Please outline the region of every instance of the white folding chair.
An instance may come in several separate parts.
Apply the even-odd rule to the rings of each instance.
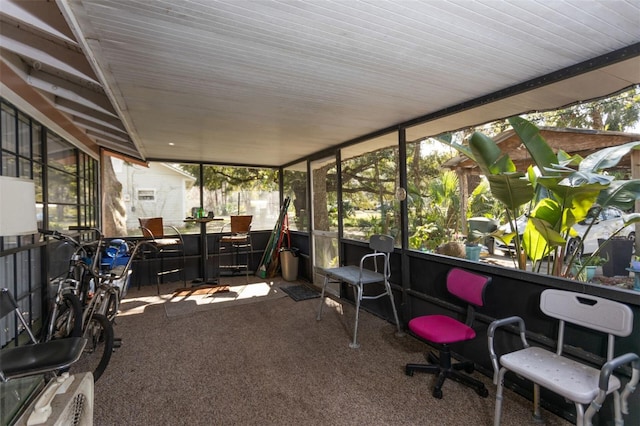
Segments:
[[[640,378],[640,359],[637,354],[629,353],[614,357],[614,346],[615,336],[628,336],[633,330],[633,314],[628,305],[595,296],[561,290],[549,289],[542,292],[540,300],[540,309],[547,315],[559,320],[556,352],[528,345],[525,335],[525,325],[523,320],[516,316],[494,321],[490,326],[488,332],[488,340],[490,355],[494,371],[494,382],[497,386],[494,425],[500,425],[505,372],[510,371],[534,383],[534,418],[540,421],[540,385],[574,402],[576,409],[576,426],[591,425],[591,419],[600,408],[607,395],[614,394],[615,425],[623,425],[622,413],[628,414],[627,398],[634,390]],[[563,355],[566,322],[574,324],[607,334],[608,339],[606,363],[599,369],[574,360]],[[517,323],[524,348],[498,357],[494,349],[494,337],[497,328],[511,323]],[[615,369],[626,364],[632,364],[632,376],[620,396],[621,381],[612,373]],[[588,405],[588,410],[584,410],[584,405]]]
[[[337,283],[344,282],[353,286],[355,291],[356,311],[353,339],[349,346],[353,348],[358,348],[357,338],[359,311],[362,299],[376,299],[388,295],[390,300],[399,335],[401,334],[400,325],[389,280],[391,274],[389,260],[390,253],[394,250],[394,238],[387,235],[372,235],[369,242],[369,246],[373,253],[366,254],[361,258],[359,266],[353,265],[324,269],[325,278],[321,294],[319,311],[317,316],[317,320],[321,319],[324,302],[326,287],[331,282]],[[385,291],[375,295],[364,295],[364,285],[384,282]],[[383,264],[381,271],[378,263],[379,259]],[[373,270],[365,268],[366,266],[373,267]]]

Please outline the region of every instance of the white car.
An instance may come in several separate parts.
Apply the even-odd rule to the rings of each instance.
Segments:
[[[584,239],[584,243],[580,255],[593,253],[598,247],[598,239],[608,239],[613,233],[624,225],[624,212],[616,207],[606,207],[594,218],[599,207],[591,207],[585,219],[573,226],[578,235],[569,239],[565,251],[568,255],[577,249],[582,239]],[[635,240],[635,225],[628,225],[617,235],[631,240]],[[520,236],[523,233],[527,222],[527,217],[523,215],[517,218],[517,225]],[[514,245],[505,246],[502,242],[496,239],[496,248],[510,253],[513,249]],[[505,224],[499,228],[506,233],[511,232],[511,225]],[[594,222],[585,239],[585,234],[589,226],[593,222]]]
[[[580,255],[593,253],[599,246],[598,240],[602,239],[606,240],[612,236],[614,232],[618,230],[624,226],[624,219],[625,213],[616,207],[606,207],[595,217],[597,211],[600,207],[592,207],[589,211],[586,218],[572,227],[579,235],[570,239],[567,243],[566,253],[571,253],[576,250],[581,240],[584,239],[582,251]],[[617,236],[635,241],[635,225],[627,225]],[[585,238],[584,236],[591,223],[594,223]]]

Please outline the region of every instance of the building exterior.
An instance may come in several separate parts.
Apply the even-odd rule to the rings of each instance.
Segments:
[[[139,228],[138,217],[163,217],[165,224],[180,227],[184,225],[183,219],[191,215],[191,208],[199,206],[199,201],[191,199],[188,195],[197,178],[168,163],[151,162],[147,167],[127,162],[116,158],[111,158],[116,177],[122,185],[122,200],[126,210],[126,227],[131,235]]]

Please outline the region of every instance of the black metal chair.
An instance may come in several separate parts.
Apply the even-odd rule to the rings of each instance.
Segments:
[[[251,237],[251,231],[252,215],[235,215],[230,217],[230,228],[231,234],[221,236],[219,240],[218,249],[219,269],[239,270],[244,268],[247,281],[250,267],[250,261],[253,249]],[[231,254],[233,259],[230,264],[224,264],[221,260],[225,254]],[[223,232],[226,224],[221,227],[221,232]],[[241,262],[243,255],[245,261]]]
[[[21,326],[27,333],[31,342],[25,345],[6,347],[0,350],[0,381],[5,382],[15,378],[48,373],[56,376],[58,371],[65,369],[78,360],[82,354],[87,340],[81,337],[71,337],[39,343],[21,312],[18,304],[8,289],[4,288],[0,290],[0,324],[18,324],[8,318],[14,313]]]
[[[157,260],[159,264],[156,273],[156,277],[157,293],[160,294],[160,286],[161,280],[164,275],[172,274],[181,272],[184,287],[187,287],[186,282],[184,241],[182,235],[176,227],[172,226],[165,226],[162,217],[155,217],[151,218],[138,218],[143,236],[149,239],[148,243],[155,249],[152,253],[145,252],[145,254],[154,256]],[[165,258],[175,260],[176,256],[180,261],[178,267],[164,268]],[[170,234],[165,233],[165,229],[170,229],[174,232]]]

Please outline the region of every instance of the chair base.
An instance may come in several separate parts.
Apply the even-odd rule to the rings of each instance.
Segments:
[[[470,375],[475,369],[473,362],[464,362],[452,364],[449,349],[441,351],[442,358],[439,359],[435,354],[431,353],[427,356],[431,364],[406,364],[405,369],[405,375],[412,376],[415,371],[436,375],[437,379],[432,392],[433,397],[439,399],[443,398],[442,387],[447,378],[451,379],[466,386],[474,389],[478,395],[485,398],[489,395],[488,391],[483,383],[459,371],[463,370]]]
[[[156,276],[156,285],[157,295],[160,295],[160,286],[164,281],[164,275],[179,274],[184,287],[187,287],[186,274],[186,260],[183,252],[178,252],[179,256],[164,256],[161,254],[169,252],[156,249],[142,252],[142,257],[143,263],[147,263],[147,277]],[[174,260],[178,262],[178,266],[170,269],[164,269],[164,262]],[[138,282],[138,290],[140,290],[142,283],[141,278]]]
[[[218,261],[218,277],[229,276],[234,276],[244,274],[248,284],[249,280],[249,275],[253,273],[250,268],[250,263],[253,250],[252,245],[248,244],[237,244],[226,241],[220,240],[218,244],[218,251],[217,255]],[[223,264],[221,260],[225,257],[230,257],[231,264]],[[244,257],[245,263],[239,261]]]
[[[362,300],[378,299],[384,296],[388,295],[390,300],[397,330],[396,337],[404,337],[405,333],[401,330],[398,316],[392,291],[388,282],[384,282],[386,290],[382,293],[372,296],[367,296],[363,295],[363,290],[360,285],[347,281],[342,278],[328,274],[326,274],[320,297],[320,306],[316,318],[317,322],[321,320],[324,303],[326,297],[326,288],[329,283],[340,283],[345,282],[349,284],[354,288],[356,307],[355,321],[353,338],[349,345],[350,349],[356,349],[360,348],[357,338],[359,318],[359,314]],[[347,266],[339,269],[348,271],[348,273],[353,273],[353,267]]]

